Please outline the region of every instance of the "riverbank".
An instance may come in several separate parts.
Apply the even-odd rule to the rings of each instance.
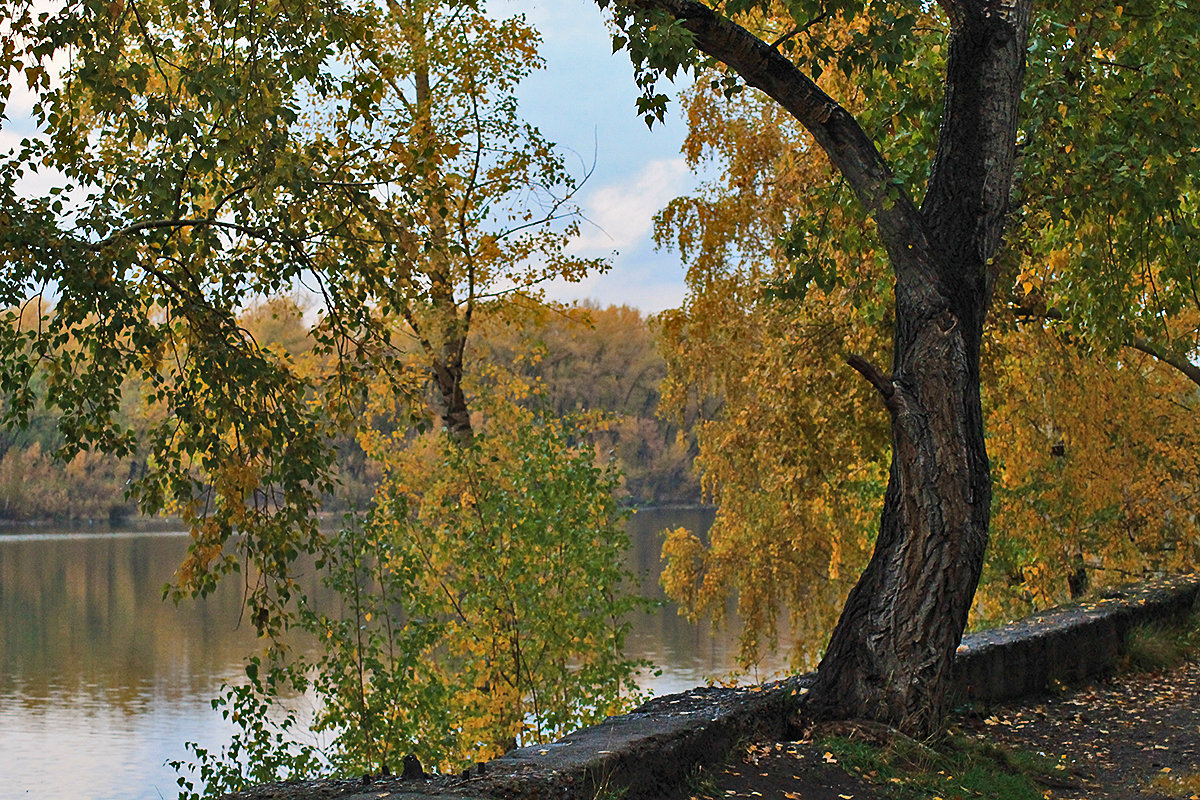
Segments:
[[[1092,683],[1073,691],[1048,694],[987,709],[955,713],[943,743],[914,743],[910,749],[869,739],[870,733],[857,735],[844,728],[836,740],[821,736],[783,742],[756,742],[738,749],[726,762],[692,771],[664,800],[938,800],[1036,800],[1196,800],[1200,793],[1200,664],[1192,662],[1162,672],[1126,674]],[[403,800],[430,796],[408,793],[416,782],[350,780],[277,785],[231,796],[230,800]],[[474,781],[444,786],[447,798],[480,798],[497,796],[470,790],[482,785],[487,770],[479,770]],[[596,798],[632,796],[614,786],[597,790]],[[874,745],[876,760],[866,761],[862,753]],[[984,751],[992,756],[991,764],[980,764]],[[959,773],[943,768],[949,764],[959,765]]]

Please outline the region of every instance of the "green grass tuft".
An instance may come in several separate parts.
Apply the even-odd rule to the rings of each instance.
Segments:
[[[986,798],[990,800],[1043,800],[1046,779],[1062,775],[1062,765],[1049,758],[1007,750],[987,742],[959,735],[950,735],[935,744],[925,744],[897,734],[885,745],[881,746],[861,741],[839,738],[824,740],[821,745],[832,752],[846,770],[870,781],[890,797],[900,800],[928,800],[932,798]]]
[[[1159,672],[1172,669],[1185,663],[1200,660],[1200,602],[1186,618],[1177,623],[1159,622],[1134,627],[1126,636],[1124,653],[1118,665],[1119,672]]]
[[[712,798],[717,796],[718,788],[715,776],[702,765],[696,765],[688,774],[684,784],[687,795],[691,798]]]

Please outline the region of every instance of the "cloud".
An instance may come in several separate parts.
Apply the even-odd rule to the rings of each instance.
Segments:
[[[592,274],[577,282],[572,283],[561,280],[552,281],[544,287],[548,298],[556,301],[570,303],[589,300],[603,305],[626,305],[638,308],[644,313],[657,313],[665,309],[679,307],[686,293],[682,269],[676,255],[663,253],[644,253],[632,258],[620,258],[615,261],[610,271],[603,274]]]
[[[585,217],[579,236],[571,242],[568,248],[571,253],[583,255],[606,255],[614,250],[621,250],[645,244],[652,229],[653,216],[671,200],[687,189],[689,172],[682,158],[650,161],[631,179],[606,186],[587,196],[582,204]]]

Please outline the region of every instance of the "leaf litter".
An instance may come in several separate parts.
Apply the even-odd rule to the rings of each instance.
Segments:
[[[1129,674],[1068,692],[961,715],[951,720],[951,727],[959,734],[1000,745],[1013,751],[1037,754],[1055,765],[1042,793],[1045,800],[1200,800],[1200,664],[1188,663],[1171,670],[1152,674]],[[724,766],[711,768],[709,794],[691,794],[695,798],[779,798],[783,800],[883,800],[904,795],[898,780],[881,781],[877,775],[849,775],[831,750],[812,741],[754,743]],[[965,792],[952,800],[979,796]]]

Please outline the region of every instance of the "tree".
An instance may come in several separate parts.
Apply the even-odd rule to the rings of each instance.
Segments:
[[[1091,461],[1114,469],[1136,452],[1142,461],[1137,475],[1086,481],[1092,491],[1074,511],[1098,514],[1108,525],[1086,524],[1077,546],[1072,592],[1088,583],[1094,567],[1130,569],[1133,561],[1115,556],[1121,546],[1139,551],[1143,569],[1168,564],[1185,568],[1194,548],[1169,530],[1195,518],[1176,506],[1195,493],[1195,449],[1186,432],[1198,408],[1200,315],[1197,233],[1200,217],[1195,203],[1198,121],[1194,111],[1200,91],[1194,76],[1180,69],[1200,35],[1200,18],[1192,4],[1088,2],[1064,5],[1039,19],[1031,45],[1032,67],[1021,134],[1021,161],[1010,253],[1001,283],[999,319],[1065,356],[1062,368],[1049,371],[1042,353],[1030,354],[1038,374],[1091,400],[1074,411],[1062,395],[1025,409],[1032,420],[1042,407],[1042,430],[1074,428],[1068,440],[1025,451],[1029,465],[1006,458],[1007,477],[1024,472],[1035,483],[1052,473],[1067,482]],[[1125,450],[1112,446],[1098,459],[1099,431],[1124,425]],[[1114,520],[1125,521],[1118,537],[1096,542],[1096,531],[1112,530]],[[1029,428],[1013,427],[1014,441],[1028,444]],[[1108,364],[1105,377],[1094,372],[1099,361]],[[1146,515],[1137,509],[1143,501],[1156,510]]]
[[[943,683],[985,555],[989,478],[977,403],[982,322],[995,286],[1009,304],[1009,286],[1032,287],[1019,262],[1052,218],[1066,240],[1073,236],[1061,206],[1095,214],[1088,192],[1050,198],[1027,190],[1087,172],[1098,187],[1128,154],[1151,150],[1158,158],[1150,220],[1171,219],[1140,240],[1162,242],[1162,230],[1188,230],[1190,180],[1179,164],[1188,103],[1158,89],[1194,32],[1194,16],[1155,6],[1137,12],[1138,23],[1122,31],[1120,7],[1058,7],[1032,24],[1028,4],[983,5],[947,2],[919,13],[887,5],[649,2],[614,3],[619,44],[628,44],[645,94],[639,106],[652,122],[666,101],[653,90],[655,78],[689,64],[693,46],[707,57],[713,84],[732,96],[742,81],[761,90],[747,116],[777,130],[786,114],[813,137],[785,139],[790,153],[760,127],[722,129],[723,115],[694,111],[693,136],[730,156],[722,199],[677,204],[663,216],[664,233],[677,238],[708,304],[722,294],[713,261],[725,258],[758,269],[749,253],[778,241],[770,258],[793,265],[794,276],[767,273],[784,295],[807,295],[804,315],[751,340],[785,365],[799,338],[804,360],[832,359],[839,344],[856,347],[819,304],[854,302],[868,332],[886,304],[868,295],[876,282],[870,258],[860,260],[864,235],[844,208],[805,220],[802,203],[827,207],[837,193],[817,174],[815,190],[789,193],[787,184],[817,146],[872,219],[895,281],[893,371],[886,376],[858,351],[845,359],[879,391],[890,411],[893,452],[881,526],[871,561],[846,603],[808,704],[811,716],[868,716],[920,733],[937,726]],[[1041,159],[1072,152],[1072,139],[1054,139],[1054,119],[1077,90],[1080,64],[1091,78],[1089,99],[1102,94],[1123,110],[1136,98],[1171,133],[1147,147],[1140,113],[1122,114],[1122,133],[1103,132],[1108,166],[1089,173],[1083,152],[1068,171],[1040,170]],[[1136,303],[1128,288],[1152,296],[1153,277],[1128,281],[1120,292],[1104,291],[1104,275],[1154,274],[1130,259],[1115,271],[1081,263],[1063,289],[1107,308],[1105,338],[1122,329],[1122,312]],[[786,452],[759,455],[776,496],[774,506],[743,490],[778,521],[813,495],[780,479],[799,465],[811,476],[848,473]],[[746,409],[775,407],[770,379],[790,372],[752,349],[751,368],[735,373]],[[695,586],[697,557],[717,566],[714,583],[729,560],[678,533],[669,542],[680,570],[667,576],[682,593]],[[674,320],[682,360],[704,351],[705,331],[722,312],[749,307],[736,299]],[[1025,123],[1016,117],[1029,32],[1037,79]],[[1122,204],[1145,208],[1132,177],[1103,212],[1114,218]],[[1002,228],[1009,214],[1030,215],[1009,248],[1000,248]],[[1106,129],[1095,103],[1077,119],[1095,133]],[[908,200],[904,187],[925,180],[926,192],[919,212]],[[1130,214],[1120,224],[1128,234],[1147,228],[1147,215]],[[888,161],[878,156],[864,130],[888,137]],[[1001,336],[1030,334],[1001,310]],[[1174,267],[1176,289],[1164,297],[1178,307],[1187,270]],[[1167,52],[1148,53],[1154,31],[1169,32]],[[1123,375],[1157,383],[1139,364],[1125,361]],[[805,551],[781,545],[764,570]],[[1010,197],[1017,143],[1022,179],[1015,202]],[[1195,482],[1186,470],[1171,482],[1186,498]],[[754,202],[766,202],[761,226],[745,220]],[[837,460],[843,465],[871,459],[870,446]],[[824,317],[829,336],[806,336],[807,325]],[[1137,56],[1114,66],[1117,46]],[[1101,86],[1124,69],[1140,74]],[[755,160],[776,170],[756,178]],[[777,394],[796,407],[785,382]],[[798,556],[809,570],[824,559]],[[930,324],[937,318],[947,325],[940,335]],[[807,66],[821,87],[799,73]],[[1063,274],[1061,255],[1049,272]],[[821,416],[801,413],[799,425]],[[1118,261],[1131,250],[1108,251]]]
[[[426,379],[437,386],[439,420],[463,439],[470,436],[470,415],[461,388],[462,356],[473,316],[496,308],[500,294],[533,293],[546,276],[578,276],[597,263],[564,256],[560,247],[570,233],[572,180],[550,145],[518,117],[511,89],[537,62],[535,33],[519,18],[494,20],[470,0],[314,5],[287,0],[200,4],[169,2],[69,3],[52,13],[12,0],[2,8],[8,43],[0,57],[0,103],[14,98],[14,78],[29,88],[39,136],[24,140],[0,162],[0,258],[6,266],[0,296],[8,324],[0,327],[1,385],[10,398],[5,421],[21,425],[35,406],[33,370],[47,366],[46,399],[67,442],[66,457],[81,449],[140,455],[152,467],[133,492],[144,511],[177,510],[194,531],[191,552],[178,574],[180,592],[207,592],[221,575],[246,568],[252,620],[266,632],[279,632],[294,585],[288,566],[299,551],[316,551],[323,543],[312,513],[331,490],[332,438],[357,421],[371,383],[382,379],[420,415]],[[260,347],[238,319],[250,299],[286,293],[299,285],[318,295],[321,309],[311,329],[320,373],[299,372],[282,353]],[[129,377],[135,377],[157,421],[145,437],[121,426],[116,415]],[[20,308],[42,289],[54,296],[54,312],[20,326]],[[40,170],[57,170],[60,184],[42,196],[25,196],[21,180]]]
[[[652,115],[666,102],[652,90],[656,77],[696,60],[696,49],[781,105],[807,129],[873,219],[895,281],[895,324],[890,374],[854,353],[846,359],[877,391],[890,416],[893,452],[880,527],[873,556],[847,601],[805,705],[811,718],[857,717],[884,721],[912,734],[926,735],[941,725],[953,654],[964,628],[985,557],[991,492],[980,399],[980,348],[997,250],[1001,243],[1015,164],[1018,117],[1032,4],[1026,0],[1001,4],[948,0],[925,21],[936,33],[916,33],[916,15],[884,4],[788,4],[792,30],[774,31],[775,46],[749,30],[762,23],[768,3],[737,3],[715,8],[692,0],[641,0],[611,4],[622,44],[628,45],[646,92],[641,107]],[[864,66],[898,60],[919,48],[947,43],[944,106],[924,199],[919,207],[857,120],[784,54],[783,46],[797,39],[818,43],[807,66]],[[851,21],[861,9],[870,24],[839,53],[821,51],[818,34],[829,14]]]
[[[597,467],[587,417],[580,415],[553,417],[525,407],[532,384],[497,367],[490,369],[486,386],[469,386],[483,415],[471,442],[458,441],[449,431],[427,433],[399,448],[386,434],[363,432],[367,450],[383,464],[384,476],[378,500],[362,531],[341,539],[344,552],[333,558],[340,580],[365,582],[362,592],[341,592],[356,605],[356,615],[337,624],[322,620],[315,633],[338,642],[337,652],[323,660],[316,688],[337,700],[321,720],[347,740],[378,738],[383,748],[399,755],[405,743],[427,763],[460,769],[520,745],[548,741],[623,709],[637,694],[633,676],[638,665],[621,654],[631,612],[644,608],[644,602],[619,590],[630,577],[621,560],[629,542],[623,525],[629,513],[617,505],[615,492],[620,477],[611,459]],[[350,751],[370,768],[370,749],[360,746]],[[424,638],[419,648],[394,644],[404,637]],[[337,682],[359,684],[350,691],[328,691]],[[367,670],[350,669],[366,653]],[[356,576],[352,564],[372,577],[367,582]],[[371,727],[392,729],[386,736]]]
[[[279,632],[281,606],[293,589],[287,565],[298,549],[313,550],[321,541],[312,515],[329,463],[326,432],[310,406],[314,383],[294,373],[283,358],[258,347],[237,322],[240,306],[249,296],[275,294],[306,273],[330,288],[331,306],[365,288],[362,273],[344,267],[333,246],[350,221],[330,201],[365,191],[359,163],[338,162],[324,137],[305,137],[300,113],[304,96],[333,97],[341,89],[321,72],[331,57],[353,48],[371,21],[340,8],[323,11],[288,2],[260,5],[68,4],[52,13],[13,1],[1,13],[9,28],[3,66],[5,102],[11,98],[13,74],[31,89],[33,115],[42,135],[25,139],[2,159],[0,257],[5,265],[2,305],[11,310],[3,334],[3,388],[12,400],[5,422],[21,424],[37,401],[30,380],[36,368],[47,370],[45,400],[65,438],[67,458],[81,449],[140,455],[152,468],[133,491],[143,511],[176,510],[192,528],[193,544],[178,574],[179,591],[202,593],[246,559],[251,618],[262,631]],[[366,309],[320,326],[324,346],[333,351],[380,340]],[[136,379],[156,422],[144,437],[122,427],[115,416],[129,378]],[[57,185],[43,196],[22,193],[21,177],[45,170],[58,171]],[[55,299],[30,325],[19,325],[19,307],[41,290]],[[348,369],[323,388],[332,397],[351,388]],[[225,549],[236,528],[243,535],[238,548]]]
[[[407,177],[423,203],[387,217],[385,242],[417,242],[391,268],[392,279],[402,291],[392,296],[391,307],[421,352],[436,388],[438,413],[444,426],[462,440],[471,437],[470,411],[463,389],[464,361],[472,322],[479,312],[495,311],[505,297],[527,297],[552,276],[576,280],[591,270],[604,268],[603,262],[568,256],[563,248],[577,229],[576,211],[569,201],[577,186],[553,146],[518,116],[513,89],[540,61],[537,55],[538,35],[519,16],[496,22],[475,3],[418,1],[391,5],[392,40],[381,39],[380,46],[405,55],[392,65],[382,102],[396,107],[386,119],[373,121],[358,143],[404,154],[392,169]],[[412,82],[411,98],[395,85],[397,81]],[[346,130],[348,120],[335,122],[335,130]]]
[[[802,128],[765,97],[749,93],[726,99],[717,81],[701,80],[682,99],[689,126],[684,153],[707,179],[695,194],[674,200],[657,220],[660,243],[678,247],[687,265],[688,292],[682,307],[662,315],[662,342],[670,368],[663,407],[686,408],[695,392],[714,396],[696,430],[706,492],[718,510],[705,542],[687,530],[672,531],[666,544],[668,593],[692,614],[721,618],[734,596],[742,632],[739,660],[747,668],[777,643],[776,625],[785,611],[790,617],[793,667],[813,667],[847,593],[869,556],[887,465],[887,435],[869,386],[838,364],[840,352],[885,353],[890,308],[875,290],[886,269],[862,249],[865,227],[857,214],[832,202],[840,186],[821,154],[805,147]],[[1028,296],[1015,265],[1008,265],[995,290],[998,299],[984,343],[983,391],[994,483],[990,544],[972,613],[972,625],[1002,622],[1065,601],[1087,587],[1094,592],[1138,578],[1191,569],[1198,561],[1194,504],[1200,476],[1193,436],[1195,404],[1165,369],[1130,349],[1111,354],[1089,347],[1064,322],[1030,317],[1019,305]],[[804,215],[813,206],[822,209],[815,220]]]

